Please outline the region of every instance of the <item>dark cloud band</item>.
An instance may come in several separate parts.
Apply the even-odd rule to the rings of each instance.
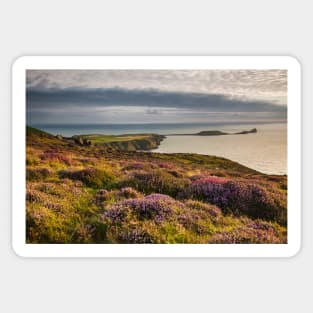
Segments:
[[[287,110],[286,106],[277,105],[264,101],[256,101],[232,98],[224,95],[215,94],[172,92],[168,92],[156,90],[132,90],[117,88],[100,89],[84,88],[46,89],[41,90],[32,88],[26,89],[27,110],[37,109],[36,110],[61,107],[66,108],[67,104],[69,108],[78,107],[76,108],[89,106],[91,110],[92,107],[125,106],[142,106],[146,107],[150,106],[157,107],[179,108],[180,109],[185,108],[197,110],[204,110],[210,112],[284,112]]]

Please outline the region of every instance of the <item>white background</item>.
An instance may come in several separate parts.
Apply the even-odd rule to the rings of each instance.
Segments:
[[[0,99],[1,163],[0,256],[0,312],[84,312],[100,311],[113,312],[250,312],[310,312],[313,308],[312,292],[313,266],[313,238],[311,194],[312,154],[312,87],[313,49],[310,30],[313,26],[311,1],[253,1],[249,0],[225,1],[186,1],[180,0],[134,1],[58,1],[20,1],[13,0],[0,2]],[[10,195],[11,133],[10,128],[11,106],[11,65],[14,59],[21,55],[71,55],[75,54],[86,55],[287,55],[296,56],[302,64],[303,90],[303,199],[302,215],[303,227],[302,249],[298,255],[290,259],[163,259],[159,260],[91,259],[20,259],[11,250],[11,202]]]

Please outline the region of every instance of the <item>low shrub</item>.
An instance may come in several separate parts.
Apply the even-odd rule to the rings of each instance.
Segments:
[[[63,215],[57,214],[52,210],[46,207],[37,204],[28,205],[26,212],[26,230],[27,228],[26,236],[27,242],[36,243],[64,243],[71,242],[72,236],[74,229],[69,222],[69,218],[67,218]]]
[[[118,191],[117,196],[120,198],[131,199],[141,197],[141,195],[138,191],[131,187],[125,187]]]
[[[120,184],[123,186],[129,186],[133,187],[139,191],[145,193],[145,194],[154,193],[166,194],[175,197],[187,187],[190,183],[189,179],[185,178],[179,178],[165,171],[158,170],[154,170],[149,172],[136,172],[132,174],[130,178]]]
[[[214,205],[204,203],[199,201],[191,200],[187,200],[185,203],[186,207],[187,207],[194,210],[203,211],[207,213],[210,217],[215,218],[222,216],[222,213],[220,208]]]
[[[104,218],[110,220],[115,223],[119,223],[123,221],[129,213],[135,214],[136,218],[140,220],[150,219],[159,224],[173,214],[173,206],[180,206],[181,204],[177,201],[170,197],[166,195],[160,194],[152,194],[142,198],[130,199],[118,202],[118,203],[112,206],[109,210],[104,213]]]
[[[161,168],[172,170],[175,170],[176,168],[177,167],[173,164],[169,162],[162,162],[158,163],[158,166]]]
[[[133,244],[151,244],[155,243],[155,241],[154,237],[145,230],[138,228],[140,229],[127,229],[119,233],[117,237],[118,241],[118,242],[122,243]]]
[[[105,207],[106,203],[109,202],[114,202],[122,200],[127,199],[139,198],[142,197],[142,194],[138,192],[138,191],[131,187],[125,187],[119,190],[113,190],[109,191],[105,189],[100,189],[95,195],[94,199],[94,203],[99,207]]]
[[[100,207],[102,207],[104,202],[109,199],[110,193],[108,190],[104,189],[100,189],[95,195],[94,200],[95,204]]]
[[[56,161],[69,165],[71,164],[71,161],[69,157],[64,154],[64,152],[60,152],[56,150],[52,149],[53,150],[48,150],[44,152],[40,155],[40,159],[44,161]]]
[[[224,178],[211,176],[194,181],[189,187],[185,193],[185,195],[198,200],[206,201],[219,207],[226,213],[230,213],[238,216],[243,214],[249,217],[275,221],[285,225],[287,221],[287,212],[286,210],[279,200],[279,194],[271,194],[261,187],[254,184],[244,183],[236,181],[231,181]]]
[[[27,167],[26,172],[26,180],[29,181],[40,181],[45,179],[52,175],[52,170],[48,168],[31,168]]]
[[[278,244],[287,243],[287,235],[278,225],[274,225],[263,221],[257,220],[254,221],[248,220],[245,224],[230,231],[225,231],[222,233],[218,233],[214,235],[209,239],[208,243],[221,244],[267,244],[269,243],[274,244]]]
[[[85,169],[74,171],[76,170],[63,170],[59,172],[60,179],[61,178],[68,178],[74,180],[79,180],[83,182],[86,186],[93,188],[102,188],[107,187],[114,182],[114,178],[113,174],[107,171],[102,169],[92,168],[85,168]]]
[[[89,218],[93,217],[97,215],[97,208],[92,205],[92,193],[88,193],[82,186],[73,181],[65,179],[56,183],[46,182],[39,182],[27,183],[26,194],[26,232],[27,242],[40,243],[74,243],[91,242],[95,231],[94,227],[89,223]],[[98,215],[100,221],[102,216]]]
[[[148,167],[145,164],[141,163],[132,163],[128,165],[123,168],[123,169],[128,171],[135,170],[144,170]]]
[[[26,165],[29,166],[36,166],[40,164],[40,159],[36,153],[32,151],[28,151],[31,149],[27,149],[26,152]]]

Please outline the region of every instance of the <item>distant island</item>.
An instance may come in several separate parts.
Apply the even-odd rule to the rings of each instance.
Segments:
[[[257,129],[255,128],[254,128],[250,130],[246,130],[234,133],[231,133],[215,130],[201,131],[197,133],[181,134],[169,134],[165,136],[212,136],[231,135],[239,135],[244,134],[257,133]]]

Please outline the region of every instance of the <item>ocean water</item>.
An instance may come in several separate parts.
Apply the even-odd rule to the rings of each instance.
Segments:
[[[175,134],[194,133],[205,130],[244,130],[256,127],[259,125],[265,125],[267,124],[254,123],[256,124],[246,123],[239,123],[226,124],[222,123],[180,123],[161,123],[155,124],[151,123],[147,124],[32,124],[30,125],[55,135],[59,134],[63,136],[70,136],[82,134],[94,134],[119,135],[123,134],[146,133],[169,134]]]
[[[221,136],[168,136],[154,152],[165,153],[194,153],[219,156],[227,158],[242,164],[266,174],[287,174],[287,123],[261,124],[252,124],[248,123],[228,124],[215,123],[205,124],[189,124],[177,123],[175,124],[107,124],[103,125],[97,124],[74,124],[63,125],[59,124],[39,125],[31,125],[53,134],[60,134],[64,136],[69,136],[81,134],[111,134],[113,135],[135,133],[181,134],[195,133],[205,130],[218,130],[232,133],[244,130],[249,130],[256,127],[259,132],[245,135]]]
[[[194,153],[219,156],[227,158],[240,163],[263,173],[270,174],[287,174],[287,124],[266,124],[264,125],[240,125],[224,126],[218,130],[230,132],[235,132],[256,127],[258,131],[254,133],[242,135],[224,136],[169,136],[162,142],[158,149],[154,150],[155,152],[166,153]]]

